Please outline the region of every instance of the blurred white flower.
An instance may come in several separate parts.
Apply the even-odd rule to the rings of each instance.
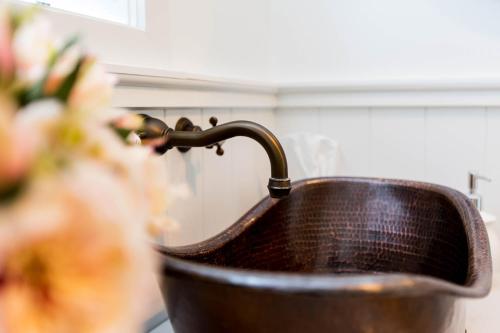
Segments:
[[[99,112],[110,105],[114,85],[116,81],[115,77],[107,73],[102,66],[95,61],[95,59],[89,57],[82,62],[78,77],[69,97],[68,103],[69,107],[81,109],[90,112]]]
[[[141,139],[138,134],[137,134],[134,132],[130,132],[126,139],[127,143],[129,143],[133,145],[140,145],[141,143]]]
[[[116,173],[123,181],[127,183],[131,192],[135,194],[135,203],[136,209],[145,213],[144,219],[149,230],[155,235],[162,231],[167,231],[172,225],[171,221],[167,216],[168,193],[167,192],[167,178],[165,165],[161,157],[153,155],[150,148],[139,146],[124,146],[122,142],[113,142],[113,140],[107,140],[105,145],[102,146],[102,157],[108,165],[113,166]]]
[[[22,134],[29,135],[35,133],[42,139],[41,137],[46,136],[48,131],[61,121],[64,110],[64,106],[60,101],[51,98],[38,101],[31,103],[17,112],[15,119],[15,127],[24,133]]]
[[[116,178],[120,180],[128,187],[124,190],[134,194],[134,199],[132,205],[136,211],[143,213],[142,217],[136,219],[136,223],[148,228],[153,235],[167,231],[175,225],[168,217],[166,213],[168,204],[167,172],[164,161],[160,156],[154,155],[150,147],[126,145],[109,126],[104,126],[98,121],[86,121],[81,124],[83,135],[79,147],[74,149],[74,157],[93,159],[105,166],[112,171]]]
[[[12,45],[15,58],[17,80],[25,84],[31,84],[42,79],[46,72],[49,60],[53,54],[55,49],[53,39],[49,22],[43,16],[37,15],[32,17],[26,22],[21,25],[16,31],[13,37]]]
[[[113,119],[113,125],[117,128],[124,129],[135,130],[139,129],[142,125],[144,120],[143,121],[143,117],[137,114],[133,113],[126,113],[120,116]]]

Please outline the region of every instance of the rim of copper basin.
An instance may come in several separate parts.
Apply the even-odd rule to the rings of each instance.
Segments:
[[[266,197],[226,230],[205,241],[190,245],[174,247],[154,246],[161,254],[162,273],[173,277],[197,280],[231,286],[290,293],[330,293],[348,295],[395,295],[416,296],[438,294],[460,297],[481,297],[487,295],[491,287],[492,266],[486,229],[478,212],[472,205],[465,195],[458,191],[444,186],[421,182],[391,179],[354,177],[323,177],[303,180],[293,183],[292,192],[306,185],[328,182],[353,182],[395,185],[430,191],[443,195],[457,210],[462,220],[471,222],[463,224],[468,246],[468,270],[465,284],[458,284],[430,276],[406,273],[390,273],[339,275],[324,273],[303,273],[255,270],[216,266],[179,258],[174,255],[187,256],[204,252],[210,252],[236,237],[280,200]]]

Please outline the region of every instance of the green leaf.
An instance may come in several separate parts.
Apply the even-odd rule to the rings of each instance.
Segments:
[[[119,137],[120,137],[125,143],[128,136],[129,136],[132,131],[133,133],[133,131],[129,129],[119,128],[116,127],[111,124],[110,126]]]
[[[43,96],[43,89],[45,81],[45,79],[42,80],[34,84],[31,88],[23,90],[20,91],[18,97],[19,104],[21,108],[27,105],[32,102],[42,98]]]
[[[54,97],[58,98],[60,100],[64,103],[66,103],[70,95],[71,91],[75,84],[78,78],[80,71],[85,60],[83,56],[78,62],[73,71],[68,75],[54,95]]]
[[[68,39],[61,49],[53,55],[49,61],[46,72],[42,79],[27,89],[21,90],[18,95],[18,99],[20,107],[26,106],[30,103],[48,96],[44,96],[44,87],[50,73],[57,61],[68,49],[79,41],[79,36],[73,36],[72,38]],[[62,88],[68,79],[73,73],[71,73],[61,87]],[[58,97],[59,90],[54,96],[60,98]],[[67,96],[66,99],[62,100],[64,103],[67,99]],[[71,89],[72,85],[68,88]],[[75,69],[77,69],[78,63]],[[69,92],[67,92],[67,93],[69,97]]]
[[[49,73],[51,68],[52,69],[56,62],[65,52],[79,41],[80,37],[76,35],[68,39],[65,43],[62,48],[58,50],[51,59],[49,63],[49,69]],[[47,75],[45,76],[48,76],[48,72]]]

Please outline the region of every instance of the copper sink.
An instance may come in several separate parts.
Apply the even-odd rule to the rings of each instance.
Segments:
[[[321,178],[296,182],[289,196],[281,200],[265,198],[228,229],[215,237],[198,244],[176,248],[158,247],[163,259],[161,286],[173,327],[176,333],[246,333],[268,332],[299,333],[348,332],[400,333],[464,332],[462,298],[486,296],[491,286],[491,260],[485,228],[477,211],[462,193],[442,186],[407,181],[354,178]]]

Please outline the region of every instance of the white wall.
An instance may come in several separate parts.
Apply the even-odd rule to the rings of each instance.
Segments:
[[[500,69],[500,22],[497,14],[500,10],[500,2],[495,0],[430,0],[410,1],[388,0],[147,0],[146,32],[113,24],[55,13],[50,14],[58,30],[66,34],[76,31],[81,32],[91,49],[97,51],[103,61],[109,63],[222,77],[283,83],[300,82],[378,80],[498,78]]]
[[[169,46],[170,54],[170,62],[169,66],[171,70],[230,78],[238,78],[254,80],[269,80],[269,66],[270,62],[269,45],[270,41],[269,20],[269,0],[168,0],[168,15],[165,19],[169,24],[169,33],[164,42]]]
[[[271,0],[272,59],[273,77],[277,82],[385,80],[479,78],[500,77],[500,21],[497,16],[500,11],[500,0],[427,0],[411,1],[389,0]]]
[[[146,0],[146,27],[145,31],[99,20],[92,19],[49,9],[46,13],[54,23],[55,30],[62,36],[80,35],[90,50],[98,55],[100,60],[104,63],[190,73],[218,77],[235,78],[260,81],[269,79],[269,35],[268,0]]]

